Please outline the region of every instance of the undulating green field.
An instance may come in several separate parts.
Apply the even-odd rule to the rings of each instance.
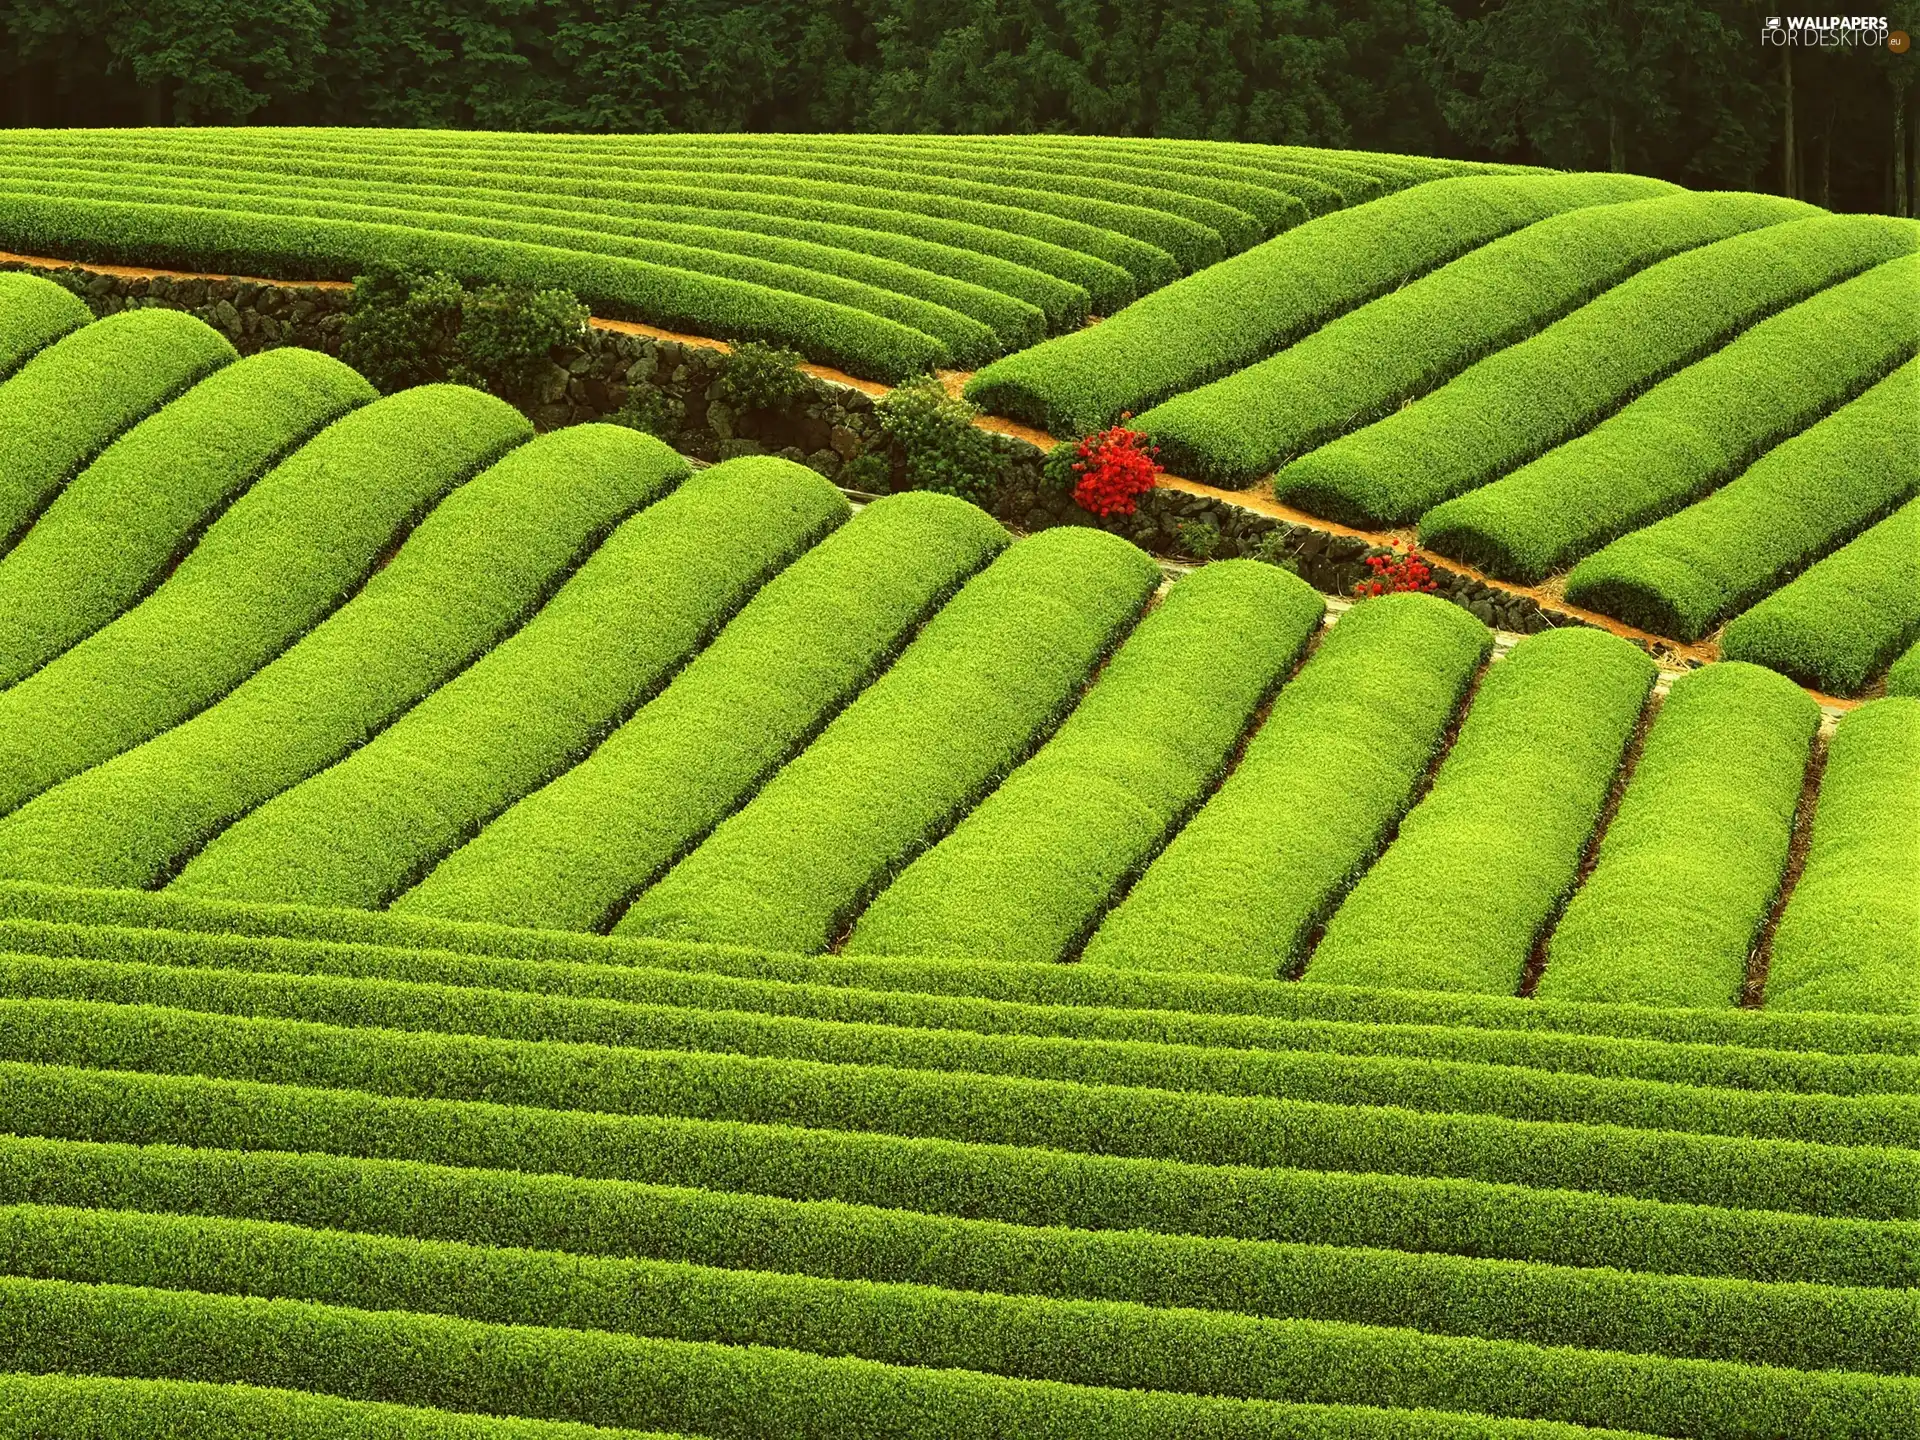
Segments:
[[[1181,142],[689,137],[621,138],[243,131],[0,134],[0,246],[302,278],[388,258],[575,287],[599,312],[785,341],[874,377],[997,359],[973,383],[997,407],[1071,431],[1136,407],[1172,456],[1216,455],[1329,512],[1422,530],[1493,567],[1576,568],[1570,589],[1675,637],[1724,629],[1722,661],[1675,673],[1600,628],[1512,638],[1435,595],[1396,594],[1336,607],[1285,568],[1242,558],[1174,569],[1092,525],[1017,536],[966,500],[917,491],[857,504],[811,469],[766,455],[697,468],[649,434],[596,422],[542,432],[503,399],[450,383],[386,394],[322,352],[236,350],[193,316],[143,307],[101,319],[52,281],[0,274],[0,1436],[8,1440],[975,1440],[1470,1440],[1878,1440],[1920,1434],[1920,657],[1919,601],[1912,225],[1609,176]],[[1826,710],[1795,681],[1877,697]]]

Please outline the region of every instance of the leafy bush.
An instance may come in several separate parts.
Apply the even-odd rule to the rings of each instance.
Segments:
[[[983,499],[999,478],[998,456],[988,434],[972,424],[979,411],[966,400],[952,396],[938,378],[929,374],[899,386],[875,405],[883,432],[903,449],[907,487],[935,491],[969,499]]]
[[[1204,561],[1211,559],[1217,548],[1221,537],[1219,527],[1210,521],[1203,519],[1177,521],[1175,527],[1175,540],[1185,553],[1197,560]]]
[[[1156,457],[1157,451],[1145,435],[1118,424],[1078,441],[1071,467],[1076,477],[1073,490],[1076,503],[1089,512],[1101,516],[1134,514],[1138,496],[1153,490],[1162,471]]]
[[[348,317],[342,335],[341,358],[368,378],[384,394],[446,379],[461,327],[464,290],[456,279],[440,270],[422,274],[386,266],[375,266],[354,278]]]
[[[535,404],[553,368],[552,349],[579,344],[585,334],[590,311],[568,290],[489,285],[463,297],[455,361],[448,378],[487,390],[525,409]]]
[[[608,419],[612,422],[670,442],[678,436],[684,421],[685,408],[683,403],[650,386],[641,385],[632,387],[619,409]]]
[[[93,316],[86,303],[61,285],[39,276],[15,272],[0,273],[0,381],[5,379],[40,350],[92,321]]]
[[[1367,556],[1364,563],[1372,576],[1354,582],[1353,593],[1356,598],[1371,598],[1400,593],[1433,593],[1437,589],[1428,564],[1418,551],[1411,549],[1404,551],[1395,546],[1388,553]]]
[[[718,382],[719,397],[728,403],[743,409],[779,409],[807,391],[812,383],[800,367],[804,359],[798,352],[750,340],[733,342],[727,362]]]

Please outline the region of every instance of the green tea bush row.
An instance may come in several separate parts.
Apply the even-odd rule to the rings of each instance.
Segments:
[[[42,349],[92,321],[92,314],[85,302],[59,284],[39,276],[14,272],[0,272],[0,382],[7,378]]]
[[[1774,672],[1729,661],[1694,671],[1678,680],[1656,718],[1590,877],[1575,896],[1555,931],[1538,994],[1555,998],[1678,1006],[1725,1006],[1739,1004],[1747,976],[1748,959],[1781,883],[1820,708],[1802,689]]]
[[[1887,677],[1888,694],[1920,698],[1920,639],[1916,639],[1915,643],[1890,667]]]
[[[1769,451],[1738,477],[1676,515],[1622,537],[1576,565],[1566,581],[1569,601],[1690,643],[1920,493],[1920,447],[1912,444],[1911,417],[1920,410],[1920,360],[1902,366],[1852,402]]]
[[[1655,679],[1656,667],[1644,652],[1602,630],[1564,629],[1531,636],[1491,668],[1428,794],[1408,815],[1395,840],[1333,916],[1305,974],[1309,982],[1417,989],[1467,989],[1513,994],[1535,947],[1576,882],[1580,862]]]
[[[845,947],[848,953],[917,953],[1045,962],[1064,958],[1085,937],[1117,890],[1146,864],[1219,775],[1257,707],[1283,680],[1324,616],[1324,601],[1309,586],[1283,571],[1251,561],[1223,561],[1181,580],[1121,647],[1058,733],[943,840],[908,866],[863,914]]]
[[[1912,221],[1844,214],[1785,222],[1712,243],[1651,266],[1528,339],[1485,358],[1412,405],[1298,458],[1274,474],[1275,494],[1284,501],[1351,524],[1396,525],[1411,522],[1439,503],[1485,484],[1586,431],[1663,379],[1717,349],[1745,328],[1832,285],[1914,251],[1920,232]]]
[[[337,421],[268,472],[218,519],[179,567],[147,599],[0,695],[0,813],[9,813],[52,785],[154,736],[214,702],[314,626],[357,590],[378,561],[436,501],[531,435],[531,424],[504,402],[462,387],[418,388],[365,406]],[[140,310],[125,316],[173,315],[180,312]]]
[[[1648,265],[1714,240],[1818,212],[1812,206],[1771,196],[1687,193],[1579,209],[1537,221],[1350,312],[1270,358],[1156,405],[1137,422],[1161,446],[1169,469],[1216,484],[1244,487],[1298,454],[1389,413],[1400,404],[1443,383],[1481,357],[1524,338]]]
[[[875,502],[765,585],[707,648],[584,761],[504,812],[393,904],[404,913],[582,930],[605,928],[628,898],[664,873],[794,754],[889,662],[947,597],[1009,543],[1005,531],[977,508],[945,496],[908,492]]]
[[[94,960],[0,956],[0,981],[11,998],[184,1008],[201,1014],[480,1037],[988,1075],[1207,1094],[1400,1107],[1413,1110],[1837,1144],[1920,1146],[1920,1116],[1912,1096],[1835,1096],[1727,1090],[1628,1078],[1606,1078],[1449,1059],[1291,1051],[1242,1051],[1150,1042],[998,1035],[635,1004],[382,980],[156,967]]]
[[[475,1101],[427,1100],[206,1078],[1,1062],[13,1134],[57,1140],[311,1153],[473,1170],[572,1178],[596,1194],[617,1183],[622,1197],[636,1184],[847,1204],[1021,1225],[1360,1247],[1783,1282],[1912,1287],[1920,1269],[1920,1225],[1905,1221],[1726,1207],[1463,1178],[1200,1164],[843,1131],[541,1111]],[[491,1214],[492,1174],[452,1179],[483,1187],[460,1213]]]
[[[373,222],[269,215],[63,196],[36,188],[0,190],[0,244],[98,261],[126,261],[273,274],[277,279],[347,278],[377,263],[418,271],[443,270],[466,281],[572,290],[599,314],[678,329],[789,344],[814,359],[892,383],[953,362],[948,346],[924,332],[848,306],[719,276],[538,244]]]
[[[320,352],[287,347],[259,354],[223,367],[122,435],[60,492],[16,547],[0,561],[0,686],[15,684],[143,598],[220,512],[261,475],[331,422],[374,397],[372,389],[355,371]]]
[[[426,1100],[488,1101],[522,1108],[526,1127],[557,1137],[594,1133],[605,1147],[664,1145],[691,1124],[833,1131],[918,1142],[937,1138],[991,1148],[1036,1147],[1095,1158],[1399,1174],[1590,1190],[1653,1200],[1883,1220],[1920,1218],[1920,1153],[1908,1150],[1406,1110],[1391,1107],[1234,1096],[884,1067],[397,1032],[72,1001],[0,1000],[0,1055],[11,1061],[258,1081]]]
[[[1407,805],[1491,639],[1485,627],[1462,609],[1422,595],[1373,600],[1342,615],[1298,676],[1283,689],[1232,775],[1171,842],[1091,937],[1082,956],[1089,967],[1159,970],[1196,969],[1274,978],[1290,973],[1311,933],[1368,864]]]
[[[686,477],[687,464],[660,442],[619,427],[594,425],[568,428],[529,442],[457,490],[431,512],[359,594],[217,703],[159,736],[52,788],[0,822],[0,871],[102,886],[154,888],[223,827],[343,757],[495,646],[527,618],[615,525]]]
[[[629,908],[615,933],[757,945],[805,953],[823,952],[871,896],[924,847],[935,842],[1030,752],[1079,698],[1081,685],[1140,613],[1160,581],[1160,570],[1143,552],[1104,531],[1064,526],[1020,542],[967,584],[927,625],[888,672],[850,704],[804,752],[777,773],[754,798]]]
[[[1920,887],[1913,882],[1920,862],[1920,700],[1901,696],[1876,700],[1843,718],[1830,746],[1805,867],[1774,937],[1767,988],[1767,1002],[1787,1010],[1920,1012]]]
[[[576,761],[655,693],[766,581],[847,517],[848,503],[816,472],[784,460],[755,456],[712,467],[623,523],[525,625],[341,762],[269,801],[220,834],[186,865],[172,885],[187,894],[376,908],[409,887],[496,814]],[[626,431],[623,444],[669,476],[681,466],[659,442]]]
[[[1438,182],[1309,222],[1144,300],[1091,329],[1052,340],[986,367],[969,382],[967,395],[989,411],[1038,424],[1063,435],[1088,433],[1114,419],[1268,357],[1325,322],[1491,239],[1563,210],[1673,192],[1665,183],[1635,177],[1574,175],[1545,177],[1474,177]]]
[[[1920,500],[1916,498],[1730,622],[1722,635],[1724,656],[1764,664],[1816,689],[1839,695],[1853,694],[1920,637]]]
[[[1213,1238],[1138,1230],[1074,1230],[725,1192],[327,1156],[0,1138],[0,1206],[65,1206],[166,1215],[201,1215],[383,1236],[885,1284],[1408,1328],[1439,1334],[1816,1369],[1912,1373],[1920,1296],[1910,1289],[1772,1283],[1516,1262],[1469,1256]]]
[[[1437,506],[1420,519],[1421,542],[1507,580],[1533,585],[1620,535],[1673,513],[1732,478],[1767,450],[1844,405],[1914,356],[1920,345],[1905,305],[1920,286],[1920,255],[1909,255],[1832,287],[1747,330],[1718,351],[1683,370],[1592,429],[1505,477]]]
[[[120,314],[79,328],[45,346],[0,385],[0,552],[16,543],[63,487],[98,456],[115,438],[236,357],[233,345],[204,322],[177,311],[141,311]]]

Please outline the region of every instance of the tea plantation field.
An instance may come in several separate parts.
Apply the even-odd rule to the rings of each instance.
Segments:
[[[1855,656],[1861,685],[1919,631],[1915,511],[1911,226],[1613,176],[1445,172],[1380,157],[1143,142],[654,139],[242,132],[0,138],[0,244],[57,255],[332,274],[390,243],[423,263],[600,285],[593,304],[716,332],[736,317],[873,376],[1006,353],[973,383],[1055,404],[1235,419],[1240,456],[1291,424],[1329,453],[1389,425],[1378,483],[1460,504],[1507,486],[1573,526],[1550,476],[1707,497],[1621,539],[1697,578],[1738,529],[1766,554],[1718,570],[1727,659],[1675,675],[1604,629],[1561,627],[1513,642],[1437,596],[1397,593],[1339,608],[1279,566],[1235,558],[1180,572],[1091,525],[1018,536],[963,499],[905,491],[857,506],[811,469],[763,455],[697,469],[652,436],[602,423],[547,431],[483,391],[439,383],[387,394],[317,350],[247,355],[192,315],[142,307],[101,319],[51,281],[0,275],[0,1437],[217,1440],[972,1440],[1884,1438],[1920,1434],[1920,661],[1909,651],[1876,699],[1823,712],[1792,655]],[[868,270],[771,244],[826,246],[830,205],[895,217]],[[1645,284],[1661,322],[1559,329]],[[881,263],[954,282],[978,312],[879,283]],[[1716,396],[1728,427],[1721,461],[1681,441]],[[1495,253],[1532,256],[1541,297],[1496,282]],[[567,196],[569,225],[516,213],[535,192]],[[909,326],[910,299],[990,332]],[[1143,314],[1163,342],[1100,350]],[[1740,265],[1655,278],[1730,245]],[[1546,383],[1529,345],[1593,386]]]

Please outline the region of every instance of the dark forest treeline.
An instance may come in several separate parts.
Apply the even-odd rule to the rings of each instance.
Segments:
[[[1761,43],[1766,13],[1789,11],[1779,0],[1078,0],[0,0],[0,120],[13,125],[288,123],[598,131],[731,130],[987,132],[1053,130],[1350,146],[1657,174],[1692,186],[1786,190],[1838,208],[1910,211],[1917,56],[1874,47],[1787,50]],[[1913,6],[1872,10],[1914,29]]]

